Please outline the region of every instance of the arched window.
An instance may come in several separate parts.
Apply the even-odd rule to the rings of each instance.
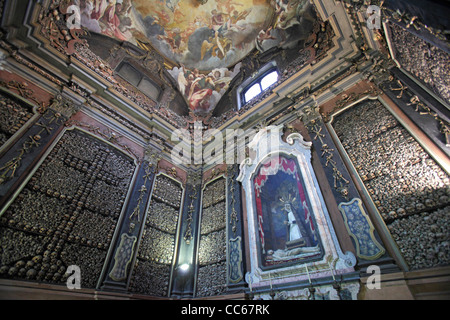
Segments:
[[[254,98],[266,90],[272,85],[278,81],[279,75],[275,68],[271,68],[271,69],[263,73],[259,76],[242,90],[241,97],[241,104],[243,105],[247,103]]]

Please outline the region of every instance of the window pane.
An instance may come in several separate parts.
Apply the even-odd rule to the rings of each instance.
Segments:
[[[126,63],[124,63],[121,67],[119,73],[124,79],[135,86],[137,86],[140,81],[142,77],[142,75],[134,68],[130,65]]]
[[[275,71],[274,71],[264,76],[265,77],[261,80],[261,84],[262,90],[265,90],[273,84],[278,80],[278,73]]]
[[[247,102],[249,101],[260,93],[261,93],[261,89],[259,83],[256,83],[247,90],[244,95],[245,99],[245,102]]]
[[[154,84],[152,82],[145,78],[144,77],[140,83],[139,83],[138,87],[143,93],[152,98],[153,98],[153,100],[157,101],[158,98],[160,93],[160,89]]]

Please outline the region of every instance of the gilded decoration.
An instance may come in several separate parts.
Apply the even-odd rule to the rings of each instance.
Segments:
[[[135,228],[136,224],[140,223],[142,218],[141,215],[141,211],[143,203],[144,196],[149,192],[148,188],[146,186],[147,182],[150,177],[154,172],[153,163],[149,163],[146,167],[145,170],[145,174],[143,177],[144,180],[142,185],[141,186],[138,191],[139,192],[139,196],[137,200],[137,203],[132,212],[128,218],[130,221],[130,228],[129,232],[131,232]]]
[[[121,142],[123,136],[115,132],[109,128],[101,129],[100,127],[78,120],[71,119],[65,122],[65,126],[68,127],[74,126],[82,128],[92,133],[121,148],[121,149],[137,159],[138,162],[141,162],[142,160],[137,154],[137,152],[128,146],[128,144]]]
[[[188,213],[186,221],[187,223],[186,230],[183,237],[187,245],[191,244],[192,236],[192,224],[194,217],[193,215],[196,213],[194,202],[198,199],[198,192],[202,183],[201,178],[201,174],[196,172],[191,172],[188,177],[189,182],[192,184],[192,191],[190,195],[189,194],[190,202],[188,208]]]
[[[344,199],[348,201],[349,192],[348,188],[349,182],[350,184],[349,178],[346,178],[337,165],[337,163],[334,158],[335,153],[335,149],[328,146],[328,144],[324,141],[325,135],[324,129],[318,107],[316,106],[311,106],[303,109],[298,113],[299,117],[308,129],[312,137],[311,139],[320,141],[321,147],[321,157],[326,159],[325,166],[332,168],[333,183],[333,187]]]
[[[231,212],[229,218],[229,223],[234,236],[236,236],[237,229],[237,225],[239,222],[238,212],[236,210],[236,206],[241,205],[236,200],[235,191],[240,192],[239,184],[236,183],[236,179],[238,175],[238,166],[228,166],[227,170],[228,174],[228,188],[227,192],[231,197],[229,205],[229,208],[231,208]]]

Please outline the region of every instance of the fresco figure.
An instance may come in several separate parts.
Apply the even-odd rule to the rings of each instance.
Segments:
[[[156,50],[170,62],[178,66],[169,72],[174,78],[191,111],[208,112],[212,110],[226,90],[231,79],[229,75],[234,73],[233,68],[256,47],[261,53],[275,46],[287,46],[307,38],[312,27],[313,17],[311,13],[309,0],[272,0],[268,2],[248,0],[210,0],[206,1],[174,0],[80,0],[82,26],[93,32],[99,33],[121,41],[127,41],[144,50]],[[203,77],[198,75],[194,69],[202,70]],[[227,72],[210,72],[216,68]]]
[[[101,33],[101,28],[99,24],[98,20],[92,18],[92,14],[94,9],[94,4],[92,0],[84,2],[81,5],[81,25],[89,30],[93,32],[100,33]]]

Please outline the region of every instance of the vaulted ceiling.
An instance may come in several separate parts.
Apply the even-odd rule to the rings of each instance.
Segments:
[[[130,43],[146,52],[157,52],[164,60],[164,66],[176,83],[190,110],[196,113],[211,113],[223,95],[228,89],[230,83],[240,70],[240,62],[253,51],[264,52],[275,47],[294,47],[311,36],[314,23],[317,19],[309,0],[277,1],[255,0],[141,0],[80,0],[81,26],[89,30],[90,34],[100,34],[122,42]]]
[[[349,15],[344,6],[331,0],[201,0],[43,0],[39,2],[19,1],[8,2],[9,14],[4,16],[3,27],[8,33],[9,44],[3,48],[20,65],[29,65],[49,82],[46,90],[53,93],[62,92],[80,102],[85,112],[108,121],[119,123],[124,128],[122,133],[131,137],[137,132],[143,144],[149,136],[168,142],[173,131],[179,128],[193,128],[195,122],[199,120],[204,127],[222,130],[226,128],[251,128],[261,122],[271,123],[287,116],[293,116],[294,111],[312,103],[313,95],[322,94],[344,76],[358,73],[353,58],[357,58],[363,68],[368,68],[360,50],[365,44],[361,30],[353,25],[359,19]],[[277,82],[252,101],[241,104],[238,98],[240,89],[269,65],[275,66],[279,74]],[[77,21],[78,11],[79,27],[70,24]],[[368,46],[378,46],[373,40]],[[19,67],[14,72],[23,73]]]

